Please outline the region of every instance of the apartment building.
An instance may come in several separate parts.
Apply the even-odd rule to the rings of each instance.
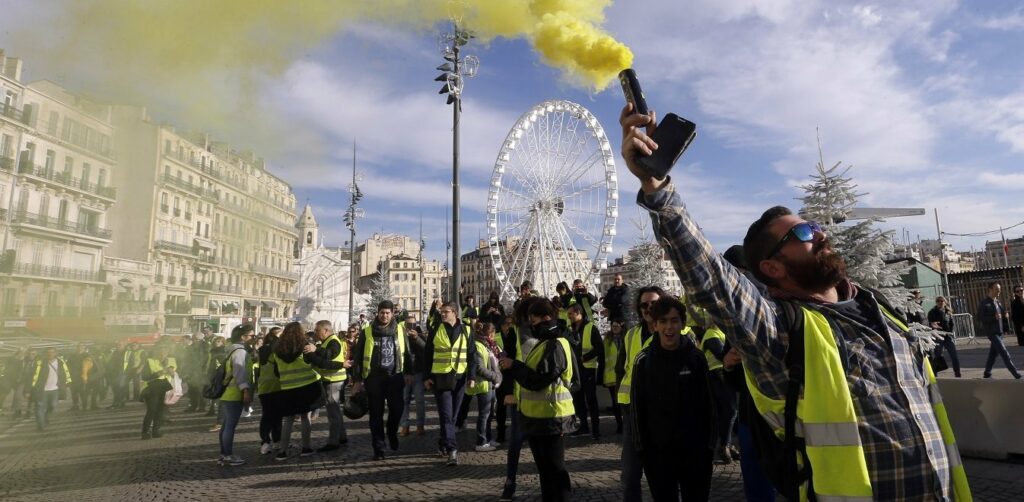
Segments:
[[[24,328],[41,335],[57,335],[73,329],[79,331],[102,329],[101,303],[107,284],[101,269],[104,253],[113,240],[109,211],[118,201],[119,192],[112,186],[119,165],[115,158],[111,107],[90,100],[45,80],[25,84],[21,82],[21,60],[7,57],[0,50],[0,241],[0,319],[4,320],[0,327]]]
[[[154,322],[161,333],[195,332],[206,326],[223,333],[240,322],[282,322],[292,318],[296,297],[295,288],[298,275],[292,268],[297,239],[295,198],[290,185],[270,172],[262,159],[251,153],[236,151],[202,133],[178,133],[174,128],[154,122],[143,107],[117,106],[113,110],[118,156],[130,169],[120,170],[114,180],[124,195],[110,212],[111,222],[119,232],[109,251],[112,256],[153,264],[153,277],[149,300],[158,307]]]

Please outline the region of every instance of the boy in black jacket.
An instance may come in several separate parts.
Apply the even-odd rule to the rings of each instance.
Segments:
[[[712,470],[712,456],[715,436],[714,408],[708,384],[709,376],[706,358],[688,337],[679,335],[685,324],[686,308],[675,298],[663,295],[650,309],[659,338],[640,353],[636,359],[631,393],[630,422],[635,448],[639,451],[652,496],[655,501],[671,500],[706,501],[709,495]]]

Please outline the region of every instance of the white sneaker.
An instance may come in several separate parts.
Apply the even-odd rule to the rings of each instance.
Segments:
[[[496,450],[496,447],[494,445],[487,443],[488,444],[479,445],[475,447],[475,451],[478,452],[487,452]]]
[[[236,455],[231,455],[223,459],[223,463],[228,465],[235,466],[239,466],[245,463],[245,460]]]
[[[252,412],[251,408],[249,409],[244,409],[241,415],[242,418],[250,418],[252,414]]]
[[[272,445],[268,442],[261,443],[260,454],[265,455],[271,453],[272,449]]]

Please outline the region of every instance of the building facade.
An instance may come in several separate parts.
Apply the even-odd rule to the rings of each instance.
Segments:
[[[637,283],[638,274],[635,267],[631,263],[628,255],[618,258],[606,268],[601,271],[598,287],[598,296],[602,298],[614,284],[614,275],[621,274],[624,282],[633,290],[646,285]],[[660,266],[661,274],[661,287],[670,294],[677,296],[682,294],[681,283],[669,259],[663,259]]]
[[[109,212],[118,200],[118,191],[112,186],[118,165],[113,147],[113,128],[110,107],[92,102],[46,80],[24,84],[20,81],[21,62],[0,53],[0,179],[0,313],[5,325],[12,324],[45,336],[65,334],[68,330],[99,332],[102,328],[102,301],[107,284],[101,269],[104,253],[113,239]]]
[[[297,301],[293,318],[311,327],[319,320],[329,320],[337,330],[347,327],[351,319],[358,317],[358,313],[364,311],[367,295],[354,293],[352,297],[352,312],[356,314],[350,316],[349,301],[350,276],[352,268],[348,248],[330,248],[323,245],[316,220],[311,207],[307,204],[296,225],[300,241],[294,268],[299,274],[297,285]]]
[[[418,241],[408,236],[390,233],[376,233],[362,243],[357,245],[355,251],[355,264],[359,278],[376,273],[381,263],[389,257],[402,255],[412,257],[418,257],[420,253],[420,247]]]
[[[119,170],[114,180],[124,195],[109,214],[119,234],[109,249],[112,256],[153,264],[153,277],[149,300],[158,306],[154,323],[162,334],[194,332],[207,326],[223,334],[241,322],[280,323],[293,318],[298,275],[293,269],[297,242],[295,197],[289,185],[269,171],[263,160],[249,152],[238,152],[201,134],[176,132],[173,128],[152,122],[144,108],[118,105],[113,112],[118,157],[133,168]]]

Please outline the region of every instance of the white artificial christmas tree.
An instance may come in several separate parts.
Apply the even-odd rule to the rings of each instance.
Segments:
[[[367,309],[373,309],[373,311],[367,313],[369,318],[375,315],[377,306],[384,300],[393,300],[393,293],[390,284],[389,276],[383,272],[383,269],[378,269],[376,277],[372,280],[370,292],[370,296]]]

